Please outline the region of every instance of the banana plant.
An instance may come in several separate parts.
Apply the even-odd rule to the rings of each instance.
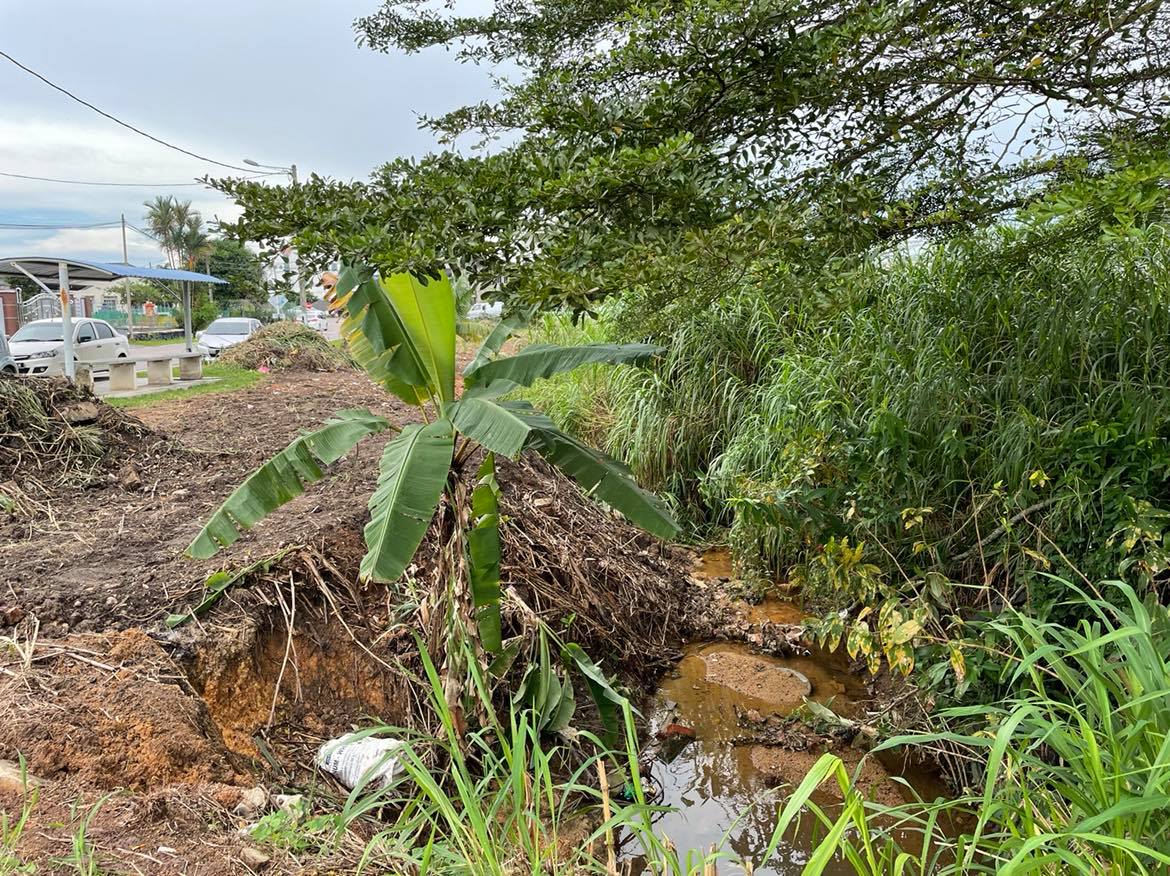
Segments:
[[[526,321],[522,313],[504,319],[493,329],[472,361],[462,370],[462,394],[456,395],[456,297],[447,277],[420,279],[405,273],[380,278],[366,267],[347,267],[341,272],[333,296],[344,316],[341,331],[354,358],[372,379],[394,395],[419,409],[421,422],[400,427],[367,410],[341,410],[314,432],[303,434],[247,478],[216,511],[188,548],[189,556],[207,559],[238,539],[242,532],[322,478],[326,468],[365,439],[388,430],[398,432],[385,446],[364,532],[367,551],[359,567],[361,579],[391,583],[402,577],[439,509],[444,509],[440,535],[441,559],[452,616],[486,655],[502,656],[499,514],[495,456],[515,458],[528,449],[536,452],[577,482],[589,494],[646,531],[666,539],[677,534],[677,525],[657,496],[639,487],[626,467],[561,430],[526,401],[505,398],[536,381],[588,364],[645,364],[661,350],[646,344],[528,345],[512,356],[499,355],[504,341]],[[482,447],[484,452],[471,489],[465,485],[463,469]],[[569,655],[580,668],[580,654]]]

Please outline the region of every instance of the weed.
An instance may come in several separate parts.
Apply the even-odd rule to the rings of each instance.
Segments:
[[[79,804],[75,803],[71,808],[70,821],[73,825],[70,855],[55,862],[60,865],[71,868],[78,876],[101,876],[104,872],[100,865],[97,854],[90,840],[90,827],[99,810],[113,795],[107,794],[79,814]]]
[[[37,871],[36,865],[22,861],[17,849],[39,797],[39,789],[35,787],[30,788],[28,782],[27,765],[23,757],[19,757],[19,762],[22,793],[21,807],[18,816],[10,817],[6,811],[0,809],[0,876],[26,876]]]

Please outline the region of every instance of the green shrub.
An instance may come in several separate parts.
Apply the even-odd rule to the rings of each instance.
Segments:
[[[1157,581],[1170,560],[1166,538],[1170,489],[1170,244],[1161,236],[1065,242],[1044,232],[1002,230],[867,264],[848,272],[800,282],[778,269],[735,286],[699,309],[674,306],[667,353],[653,372],[583,376],[542,389],[542,404],[576,430],[604,430],[603,447],[621,456],[646,484],[671,492],[693,523],[728,523],[740,567],[768,576],[802,576],[812,588],[827,580],[821,561],[829,540],[860,547],[894,589],[933,594],[944,610],[959,602],[1031,602],[1037,610],[1057,597],[1040,571],[1076,568],[1093,580],[1120,574],[1136,584]],[[643,323],[632,295],[587,331],[625,338]],[[827,589],[821,594],[848,604],[857,595]],[[954,581],[979,581],[981,586],[956,594]]]

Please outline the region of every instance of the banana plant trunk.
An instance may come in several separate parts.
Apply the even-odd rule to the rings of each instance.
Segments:
[[[440,541],[439,562],[429,599],[428,649],[437,664],[441,660],[444,695],[460,739],[465,735],[467,720],[465,703],[469,701],[480,702],[478,697],[466,697],[470,666],[465,665],[469,654],[479,662],[482,669],[486,669],[485,653],[480,640],[476,613],[469,580],[466,537],[469,517],[469,492],[459,469],[453,468],[444,491],[444,499],[440,507],[438,532]]]

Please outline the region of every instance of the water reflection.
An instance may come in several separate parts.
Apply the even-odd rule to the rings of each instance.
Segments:
[[[826,828],[807,813],[766,862],[759,860],[772,836],[777,808],[820,755],[819,751],[798,751],[755,745],[742,739],[737,714],[747,712],[753,719],[790,714],[801,702],[809,681],[812,699],[828,704],[841,715],[851,716],[858,711],[853,699],[864,691],[858,679],[815,658],[778,659],[756,655],[747,646],[721,643],[690,647],[679,664],[677,674],[663,683],[650,708],[650,729],[654,734],[673,722],[694,729],[694,740],[665,739],[649,772],[662,792],[661,804],[676,809],[655,818],[655,833],[667,835],[680,850],[705,850],[714,845],[754,862],[758,873],[799,874]],[[883,767],[871,757],[861,780],[880,798],[896,803],[902,793]],[[817,793],[816,801],[833,815],[838,797],[834,786]],[[838,856],[825,871],[830,874],[852,874],[852,868]],[[852,767],[860,760],[861,754],[850,750],[839,752]]]

